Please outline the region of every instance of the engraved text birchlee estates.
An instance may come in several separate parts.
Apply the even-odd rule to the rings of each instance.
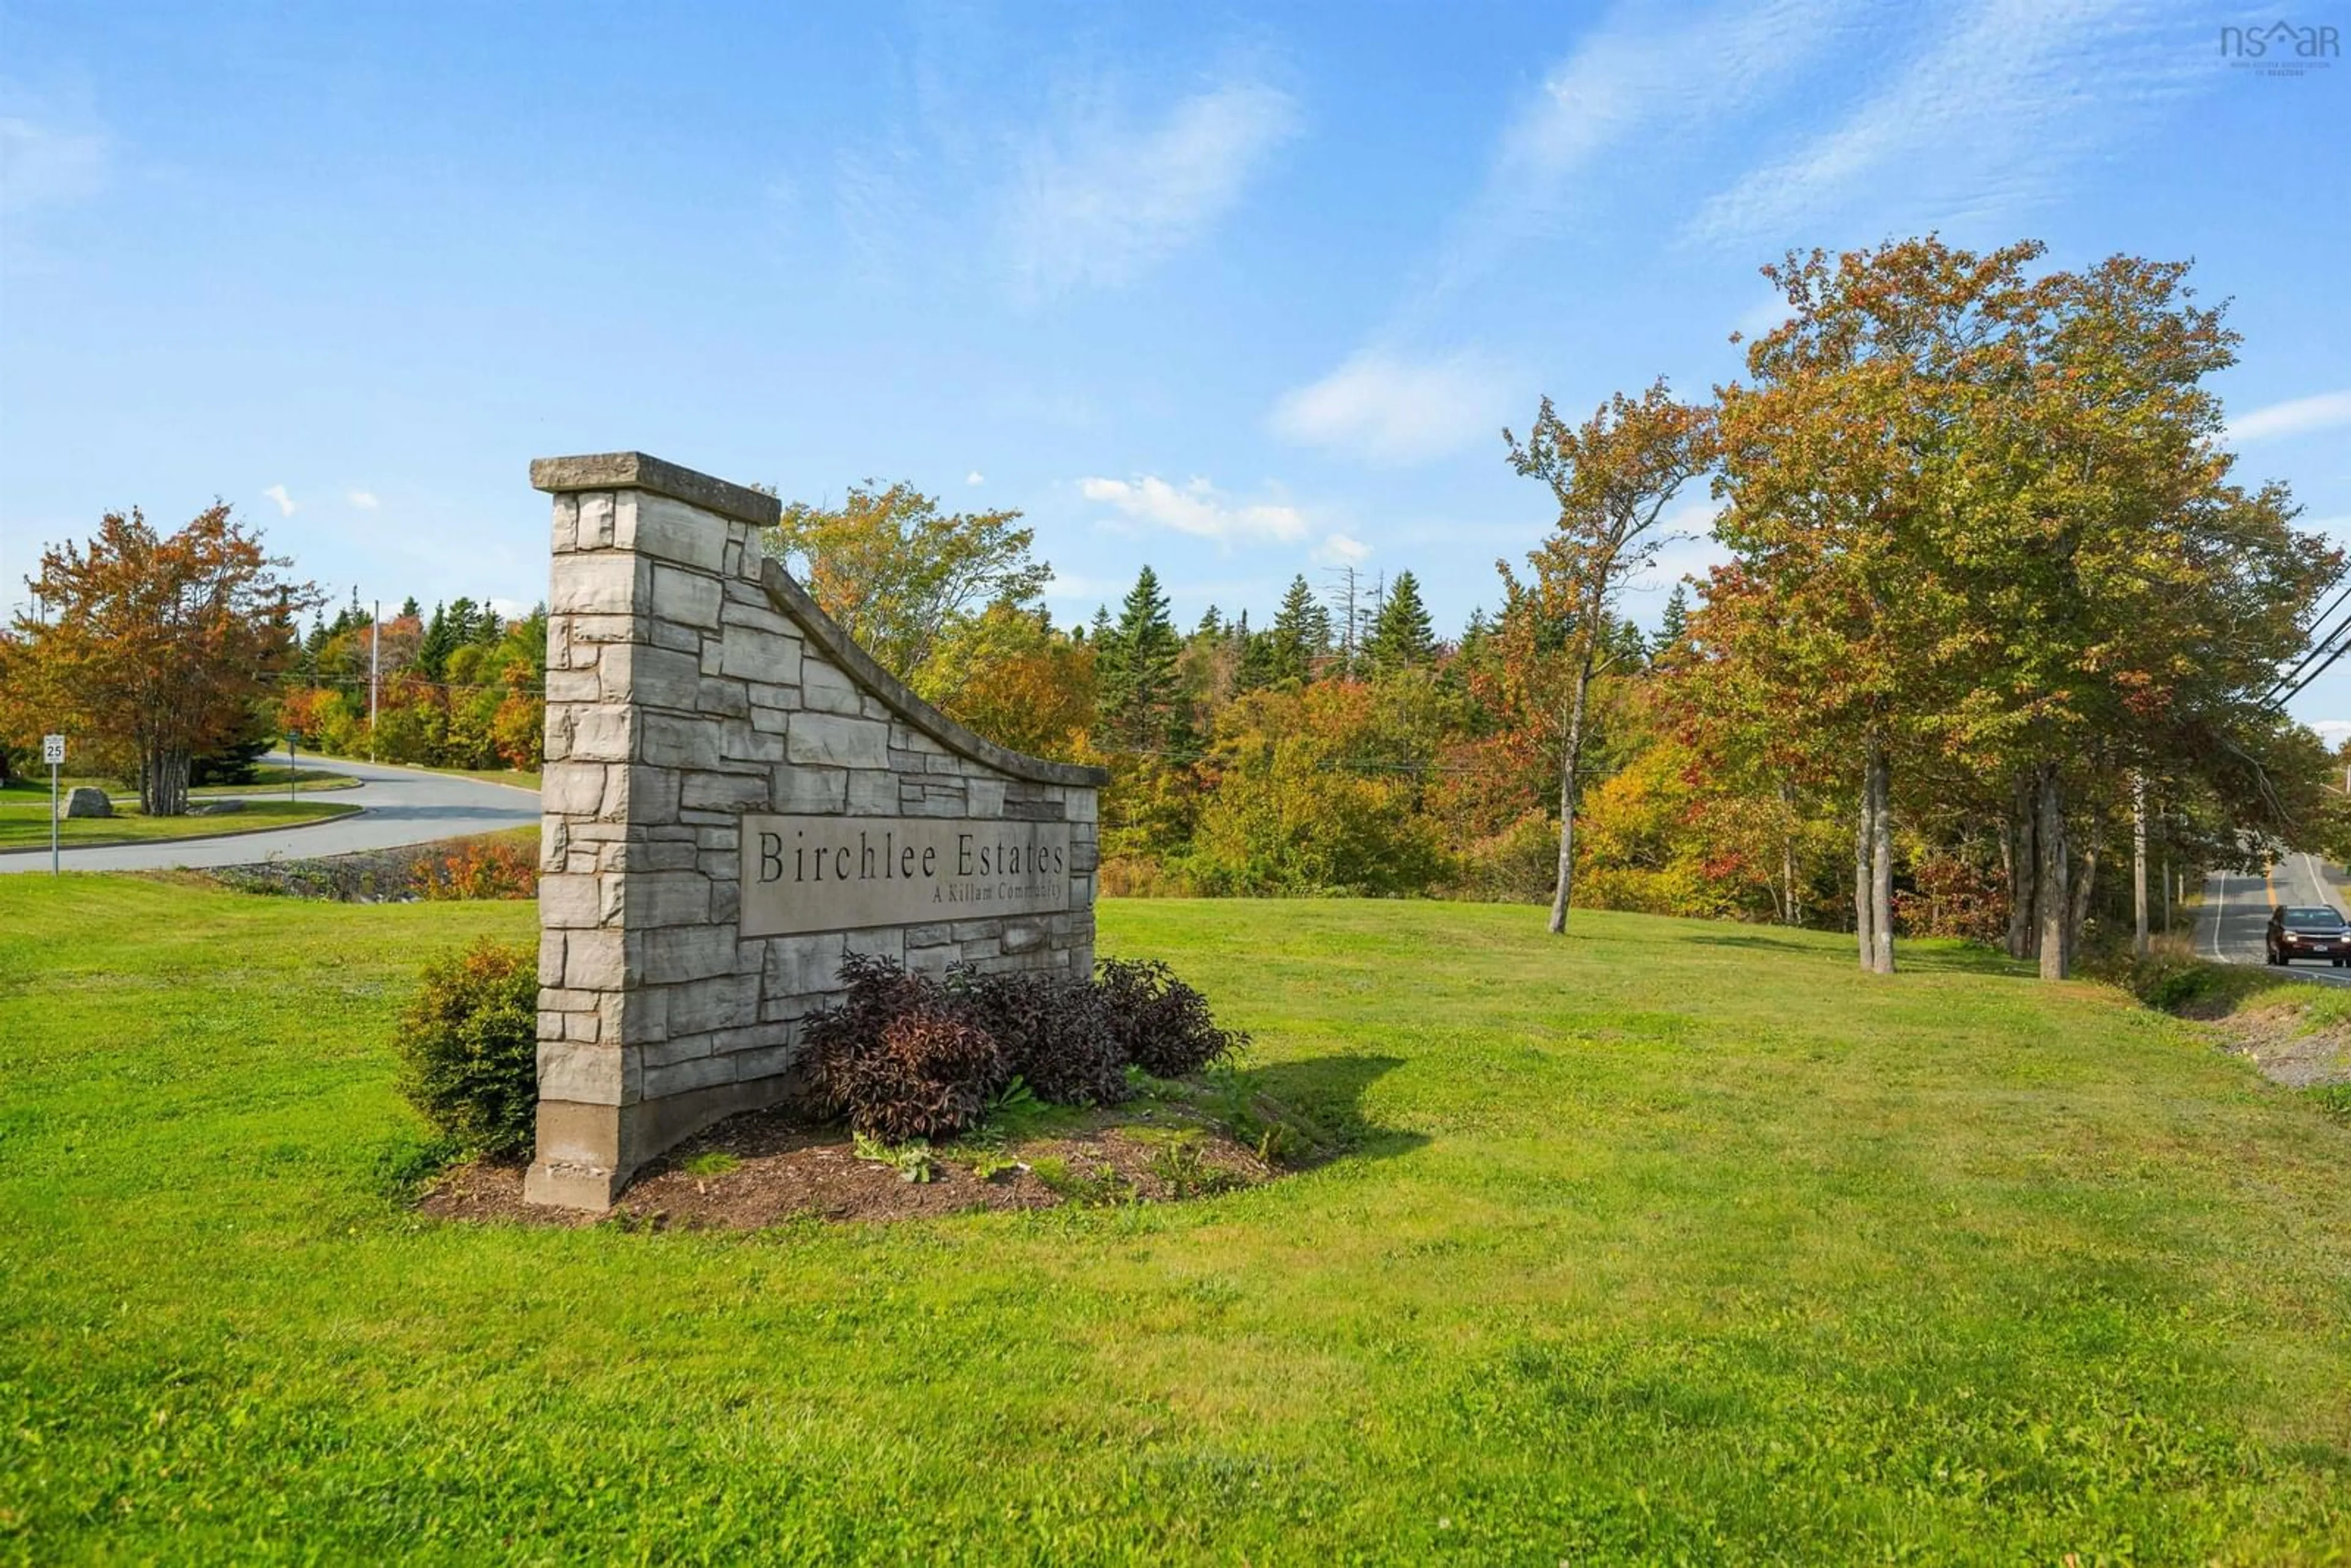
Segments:
[[[779,816],[746,813],[741,821],[742,883],[739,934],[743,938],[868,926],[883,926],[983,916],[1057,912],[1070,907],[1070,831],[1066,822],[916,817]]]

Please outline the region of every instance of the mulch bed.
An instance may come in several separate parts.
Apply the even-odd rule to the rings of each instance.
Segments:
[[[986,1209],[1042,1209],[1075,1203],[1162,1202],[1182,1197],[1163,1176],[1168,1133],[1189,1129],[1203,1173],[1229,1187],[1261,1183],[1276,1173],[1251,1152],[1218,1131],[1171,1112],[1100,1112],[1076,1129],[1019,1144],[1006,1151],[1026,1166],[982,1181],[967,1166],[940,1156],[931,1181],[909,1182],[892,1166],[859,1157],[850,1134],[839,1125],[811,1126],[783,1111],[753,1113],[730,1119],[679,1145],[642,1172],[606,1217],[523,1203],[523,1164],[478,1160],[456,1166],[434,1182],[417,1205],[433,1218],[577,1227],[611,1219],[653,1228],[758,1228],[805,1215],[837,1221],[885,1221]],[[739,1162],[721,1174],[696,1177],[685,1169],[696,1155],[716,1149]],[[1060,1178],[1051,1185],[1038,1174],[1040,1166]]]

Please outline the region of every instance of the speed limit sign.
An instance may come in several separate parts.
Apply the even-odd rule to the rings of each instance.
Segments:
[[[43,763],[51,766],[60,765],[65,761],[66,737],[61,734],[49,734],[43,737]]]

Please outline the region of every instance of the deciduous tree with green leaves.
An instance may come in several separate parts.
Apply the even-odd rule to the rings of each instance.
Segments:
[[[1666,508],[1687,483],[1706,470],[1712,459],[1714,439],[1710,410],[1677,402],[1661,378],[1636,399],[1617,392],[1580,426],[1568,425],[1545,396],[1525,442],[1504,431],[1513,469],[1549,486],[1558,508],[1551,538],[1527,558],[1533,575],[1524,589],[1506,561],[1496,563],[1512,596],[1525,594],[1567,628],[1568,708],[1560,756],[1560,849],[1549,930],[1562,934],[1572,899],[1579,767],[1592,684],[1607,656],[1604,651],[1624,583],[1653,561],[1666,537],[1658,525]]]
[[[791,503],[767,537],[768,549],[799,577],[820,606],[889,671],[910,680],[934,654],[947,627],[997,601],[1025,607],[1037,600],[1052,575],[1050,564],[1032,559],[1033,530],[1020,526],[1019,510],[945,513],[936,499],[903,482],[882,488],[872,479],[852,487],[838,507]]]

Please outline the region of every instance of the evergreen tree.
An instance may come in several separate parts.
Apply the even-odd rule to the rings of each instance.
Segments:
[[[405,599],[398,613],[400,618],[406,619],[422,620],[422,612],[419,601],[412,595]],[[354,592],[354,603],[356,608],[356,587]]]
[[[1408,570],[1400,572],[1387,591],[1364,649],[1374,674],[1426,664],[1433,660],[1435,645],[1430,619],[1422,601],[1414,575]]]
[[[1098,706],[1105,732],[1122,745],[1155,750],[1167,742],[1175,727],[1178,697],[1177,664],[1183,646],[1168,615],[1168,601],[1153,569],[1145,564],[1123,602],[1116,626],[1105,626],[1097,652]]]
[[[1685,583],[1677,581],[1673,588],[1662,613],[1656,642],[1656,651],[1661,655],[1682,643],[1687,636],[1688,610]]]
[[[428,680],[438,682],[444,679],[449,655],[456,643],[445,606],[438,602],[420,641],[416,659],[417,666]]]
[[[1293,578],[1268,632],[1266,652],[1262,663],[1268,685],[1282,681],[1309,682],[1331,650],[1332,624],[1330,615],[1301,574]]]

